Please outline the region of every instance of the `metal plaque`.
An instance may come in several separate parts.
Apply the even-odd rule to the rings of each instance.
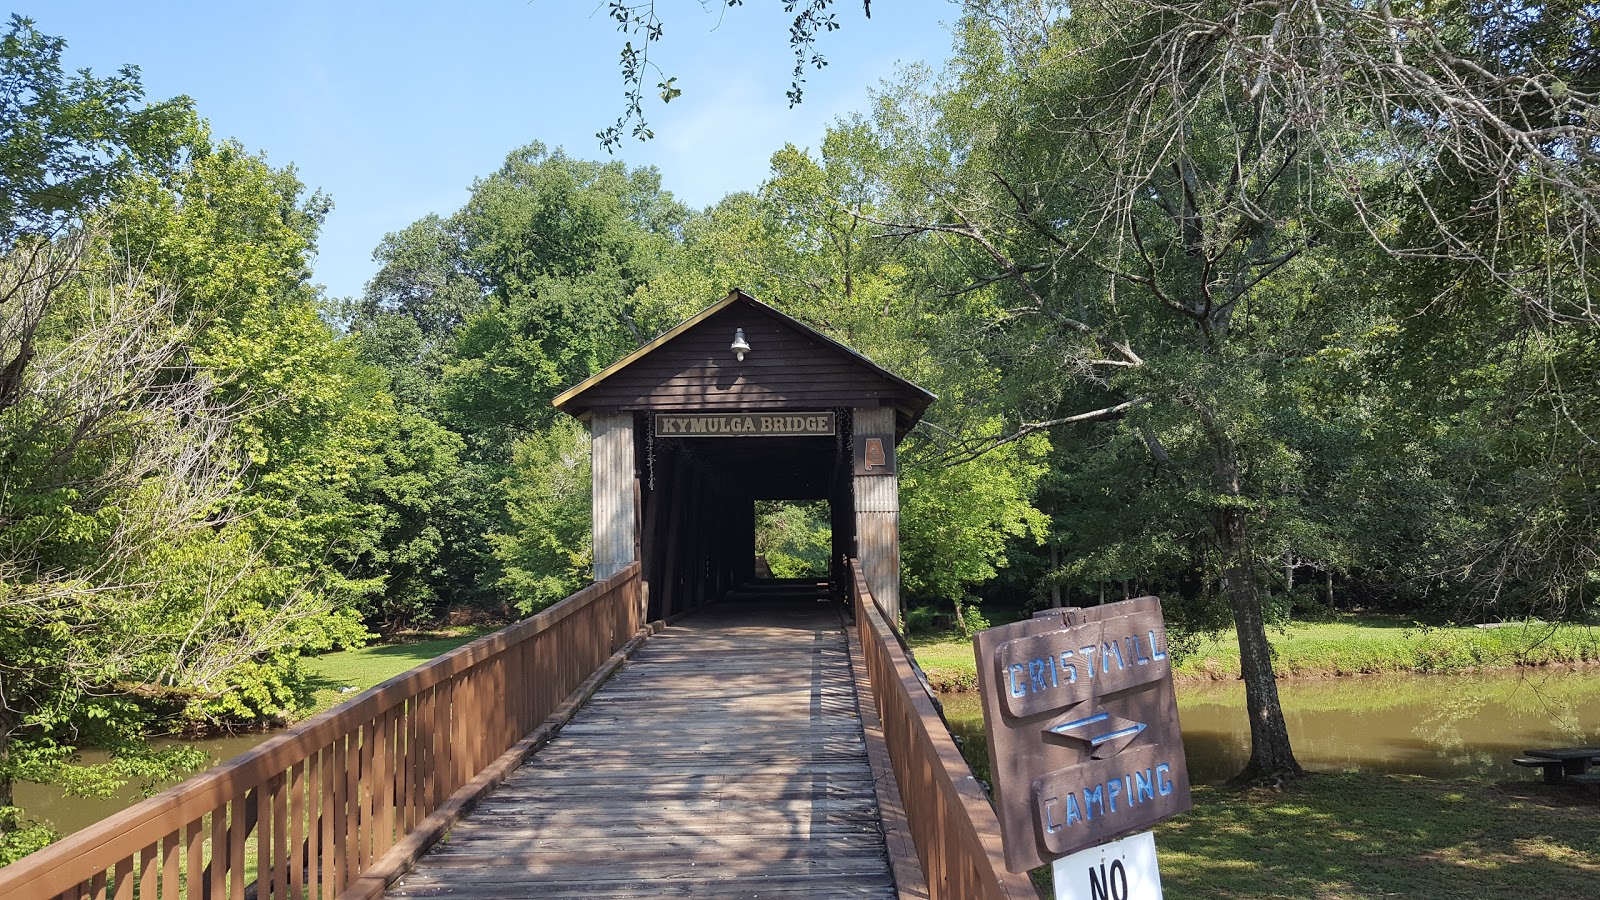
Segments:
[[[1008,869],[1019,873],[1115,838],[1137,832],[1191,807],[1190,791],[1159,599],[1144,597],[1097,607],[1056,610],[1027,620],[977,633],[974,642],[995,793]]]
[[[893,435],[857,434],[853,437],[854,447],[854,475],[896,475],[896,450]]]
[[[746,414],[656,414],[655,434],[659,437],[766,437],[831,436],[835,435],[835,413],[830,412],[793,412]]]

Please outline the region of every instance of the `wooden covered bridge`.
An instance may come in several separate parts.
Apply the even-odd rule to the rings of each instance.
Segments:
[[[322,900],[382,897],[1036,897],[1028,878],[1005,871],[996,818],[899,641],[897,444],[934,397],[782,313],[736,292],[555,400],[560,409],[586,420],[593,435],[595,584],[536,615],[386,682],[234,759],[0,870],[0,897],[13,900],[57,898]],[[833,561],[827,581],[785,582],[756,578],[755,503],[761,500],[827,500],[831,511]]]

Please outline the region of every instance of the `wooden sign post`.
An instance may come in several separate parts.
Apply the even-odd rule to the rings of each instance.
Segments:
[[[1054,610],[1033,619],[979,632],[974,638],[978,677],[1007,866],[1016,873],[1141,830],[1192,807],[1159,599],[1144,597],[1092,608]]]

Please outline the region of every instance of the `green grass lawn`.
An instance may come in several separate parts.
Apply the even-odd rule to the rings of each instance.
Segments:
[[[1586,625],[1558,625],[1534,621],[1487,629],[1468,626],[1423,626],[1397,618],[1346,617],[1331,623],[1295,623],[1280,629],[1268,629],[1279,676],[1320,676],[1392,672],[1447,672],[1499,667],[1600,662],[1600,629]],[[975,686],[975,667],[971,642],[951,632],[910,636],[907,640],[931,682],[940,690],[969,690]],[[1233,679],[1239,675],[1239,654],[1232,633],[1203,637],[1193,648],[1177,657],[1174,672],[1179,677]]]
[[[974,650],[971,642],[952,632],[911,635],[906,638],[917,661],[933,686],[940,691],[976,690],[976,679]]]
[[[1392,618],[1352,617],[1329,623],[1295,623],[1286,628],[1268,630],[1275,653],[1275,670],[1282,676],[1315,675],[1320,676],[1396,672],[1450,672],[1499,667],[1574,664],[1600,660],[1600,630],[1588,625],[1567,625],[1530,621],[1489,628],[1466,626],[1425,626]],[[1235,679],[1240,671],[1237,644],[1231,633],[1205,639],[1179,660],[1174,672],[1180,675]]]
[[[1424,897],[1440,900],[1525,897],[1572,898],[1600,896],[1600,802],[1585,790],[1536,782],[1501,783],[1430,780],[1419,776],[1312,775],[1281,790],[1195,787],[1195,809],[1155,828],[1165,895],[1188,898],[1314,898],[1318,900],[1362,900],[1385,897]]]
[[[304,712],[308,716],[325,710],[353,697],[360,692],[495,630],[489,627],[470,628],[422,641],[369,646],[365,648],[329,653],[304,662],[313,691],[313,705]]]

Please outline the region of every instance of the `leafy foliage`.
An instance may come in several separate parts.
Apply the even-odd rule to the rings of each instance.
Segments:
[[[498,585],[523,614],[534,612],[569,596],[585,583],[592,564],[590,447],[588,432],[577,422],[565,419],[556,421],[549,430],[520,441],[513,452],[512,473],[504,484],[510,528],[488,536],[504,572]]]
[[[755,546],[757,554],[766,558],[774,578],[829,578],[832,548],[829,509],[825,500],[802,503],[779,501],[757,501]]]
[[[501,168],[475,184],[468,204],[447,219],[431,215],[387,237],[374,256],[384,264],[363,299],[345,312],[361,358],[384,369],[411,439],[395,463],[409,490],[380,500],[395,525],[364,558],[370,571],[387,577],[380,621],[393,625],[438,614],[448,604],[535,611],[573,592],[589,572],[589,478],[586,435],[551,406],[553,396],[638,346],[647,336],[640,325],[635,294],[674,252],[687,211],[666,192],[653,170],[579,160],[534,142],[509,154]],[[448,457],[427,448],[451,447]]]
[[[52,234],[73,223],[84,210],[101,206],[112,197],[121,179],[143,167],[169,162],[181,151],[180,135],[191,119],[187,97],[139,107],[144,94],[135,66],[125,66],[109,78],[98,78],[85,71],[69,75],[62,68],[65,39],[40,33],[31,19],[13,13],[0,44],[0,172],[0,252],[9,252],[20,237]]]
[[[631,39],[625,42],[620,52],[619,66],[624,86],[624,111],[614,124],[597,133],[603,147],[613,152],[621,145],[624,132],[641,141],[655,137],[644,116],[645,81],[655,72],[663,79],[656,86],[659,98],[664,105],[681,96],[683,92],[676,85],[676,77],[668,76],[650,61],[651,48],[665,35],[665,25],[656,8],[656,0],[608,0],[607,13],[616,23],[619,32],[642,39],[637,48]],[[836,0],[784,0],[784,12],[795,14],[790,27],[790,43],[795,55],[791,86],[786,93],[791,108],[802,101],[804,77],[807,66],[820,70],[827,65],[826,60],[816,48],[816,36],[837,30],[841,27],[831,10]],[[743,6],[743,0],[725,0],[725,8]],[[863,0],[863,7],[870,18],[870,0]]]
[[[0,866],[7,865],[55,841],[60,836],[52,829],[36,822],[21,820],[23,810],[15,806],[0,807]]]
[[[864,111],[837,120],[814,150],[780,148],[763,183],[695,213],[672,198],[655,170],[585,160],[530,142],[473,185],[465,206],[391,232],[373,254],[380,267],[362,298],[328,302],[309,279],[328,199],[237,143],[214,140],[183,98],[145,105],[135,68],[104,78],[61,71],[62,41],[13,16],[0,51],[0,485],[0,861],[49,839],[9,805],[13,779],[53,779],[85,792],[180,773],[193,759],[151,752],[143,736],[157,725],[284,720],[306,701],[301,657],[466,610],[480,617],[533,612],[569,594],[590,575],[588,436],[550,401],[737,285],[941,396],[901,449],[903,582],[915,620],[949,607],[963,633],[988,623],[981,602],[1086,604],[1154,591],[1185,635],[1235,627],[1253,722],[1278,723],[1267,628],[1355,604],[1439,619],[1590,618],[1600,573],[1600,469],[1591,241],[1596,219],[1593,9],[1574,3],[1296,4],[1202,0],[1094,0],[1069,6],[996,0],[966,4],[950,71],[910,67]],[[761,505],[757,546],[780,576],[821,574],[832,551],[825,505]],[[642,89],[662,29],[653,4],[611,3],[610,15],[642,44],[622,51],[629,108],[602,140],[647,136]],[[1419,667],[1472,665],[1502,650],[1440,630],[1413,641]],[[795,103],[834,4],[794,2]],[[1267,734],[1253,772],[1296,770],[1285,731]],[[76,766],[77,747],[112,749],[111,764]],[[663,75],[663,103],[681,92]]]
[[[305,692],[299,655],[366,639],[355,605],[383,583],[354,569],[362,549],[376,540],[381,509],[363,503],[358,488],[386,472],[375,441],[395,415],[376,371],[359,363],[320,320],[307,264],[327,202],[233,143],[214,144],[182,100],[135,109],[141,91],[132,68],[107,81],[59,73],[61,42],[16,19],[5,42],[9,169],[5,254],[0,260],[0,359],[5,360],[0,416],[0,727],[0,806],[9,806],[14,779],[56,781],[76,791],[98,794],[126,781],[166,779],[199,763],[193,752],[151,750],[144,736],[159,725],[278,720],[294,714]],[[8,812],[0,836],[11,849],[41,837]],[[87,745],[112,751],[108,764],[77,766],[76,750]]]

